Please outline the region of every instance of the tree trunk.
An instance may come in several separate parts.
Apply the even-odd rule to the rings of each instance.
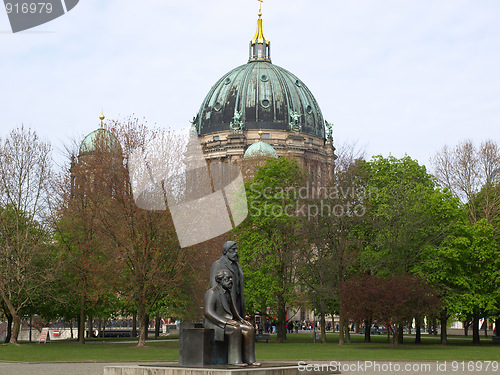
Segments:
[[[421,344],[421,319],[422,318],[419,317],[415,318],[415,344]]]
[[[134,314],[132,322],[132,332],[131,336],[133,337],[137,337],[137,316],[138,315]]]
[[[365,328],[364,337],[364,342],[368,343],[371,342],[371,318],[369,321],[368,319],[364,321]]]
[[[11,343],[17,345],[17,341],[20,329],[21,320],[19,314],[20,312],[14,306],[12,302],[8,297],[5,291],[5,286],[1,282],[0,294],[6,307],[7,307],[8,311],[12,318],[12,328],[11,335],[7,343]]]
[[[403,324],[399,324],[398,327],[398,344],[403,344],[404,341],[403,330],[404,329]]]
[[[441,340],[441,344],[443,345],[447,345],[447,326],[448,316],[448,312],[446,309],[441,311],[441,316],[440,314],[441,320],[441,335],[440,333]]]
[[[495,328],[494,335],[496,336],[500,336],[500,332],[498,330],[500,326],[500,318],[497,318],[495,321]]]
[[[93,337],[93,318],[89,316],[88,319],[88,325],[87,329],[88,337],[91,338]]]
[[[9,312],[7,315],[7,334],[5,339],[5,343],[9,343],[12,336],[12,325],[13,319],[11,314]]]
[[[479,320],[480,318],[478,314],[474,314],[473,319],[473,344],[480,344],[479,323]]]
[[[33,324],[32,319],[32,315],[30,312],[29,332],[29,343],[32,343],[32,328]]]
[[[97,331],[98,329],[98,334],[97,336],[101,338],[104,337],[103,332],[102,326],[102,322],[103,322],[101,318],[99,316],[98,320]]]
[[[483,327],[484,325],[484,336],[487,338],[488,337],[487,328],[488,330],[487,319],[486,317],[484,320]]]
[[[326,310],[324,304],[321,304],[320,307],[320,321],[321,337],[321,341],[324,345],[325,344],[327,343],[326,334]]]
[[[351,343],[350,332],[349,322],[346,319],[345,326],[345,343],[349,344]]]
[[[344,333],[345,332],[344,325],[344,317],[341,315],[340,314],[339,321],[339,340],[338,344],[340,345],[344,345],[345,344]]]
[[[278,331],[277,336],[277,341],[280,342],[284,342],[286,339],[286,307],[284,299],[282,294],[278,293],[277,297],[278,301],[278,318],[277,327]]]
[[[86,316],[85,305],[85,293],[83,293],[80,299],[80,312],[78,320],[78,343],[81,344],[85,344],[85,320]]]
[[[139,302],[138,311],[139,331],[139,336],[138,347],[144,347],[146,342],[147,334],[147,325],[148,319],[144,304]]]
[[[395,328],[393,333],[392,336],[391,346],[393,347],[397,347],[398,346],[398,342],[397,335],[398,330],[399,329]]]
[[[17,345],[18,344],[17,340],[20,332],[21,322],[21,318],[18,312],[14,314],[12,314],[12,333],[10,338],[9,343]]]
[[[399,340],[400,324],[394,323],[393,326],[393,333],[391,346],[393,347],[397,347],[398,346],[400,342]]]
[[[155,319],[155,339],[158,339],[160,335],[160,331],[161,319],[159,314],[157,313],[156,312]]]
[[[107,319],[104,319],[103,322],[102,331],[102,335],[103,339],[105,337],[106,327]]]

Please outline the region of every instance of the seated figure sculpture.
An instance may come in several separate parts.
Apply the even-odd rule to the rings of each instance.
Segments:
[[[239,315],[245,318],[246,310],[244,296],[244,286],[243,273],[241,267],[238,262],[239,258],[238,247],[235,241],[226,241],[222,247],[222,257],[213,263],[211,269],[209,282],[211,288],[218,284],[215,280],[215,276],[217,272],[223,269],[230,270],[233,281],[233,285],[231,289],[231,295]]]
[[[255,359],[255,331],[251,323],[245,320],[239,315],[231,295],[231,290],[233,286],[233,281],[231,273],[228,269],[221,269],[215,273],[215,280],[217,284],[206,292],[204,300],[204,305],[205,327],[215,329],[215,341],[221,341],[228,340],[228,364],[232,365],[243,366],[252,365],[259,366]]]

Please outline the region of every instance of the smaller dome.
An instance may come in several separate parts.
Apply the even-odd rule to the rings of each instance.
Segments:
[[[246,159],[251,158],[262,157],[273,158],[278,159],[278,156],[274,148],[270,145],[264,142],[260,141],[258,141],[250,146],[246,151],[244,155],[245,160]]]
[[[116,137],[109,131],[101,127],[87,135],[82,142],[80,146],[79,152],[79,156],[94,152],[98,149],[102,147],[102,151],[106,151],[114,153],[122,153],[122,149],[120,143]]]

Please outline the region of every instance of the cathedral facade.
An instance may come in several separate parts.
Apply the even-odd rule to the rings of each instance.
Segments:
[[[192,122],[193,128],[198,135],[206,159],[209,164],[241,163],[246,159],[263,154],[267,157],[294,157],[309,174],[311,182],[315,185],[332,178],[336,156],[333,144],[332,127],[325,119],[315,98],[304,82],[287,70],[271,63],[271,42],[264,36],[262,14],[259,8],[256,34],[250,42],[248,62],[227,72],[211,88]]]

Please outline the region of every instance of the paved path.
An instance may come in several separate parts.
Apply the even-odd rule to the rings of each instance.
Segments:
[[[110,363],[12,363],[0,362],[0,374],[3,375],[104,375],[104,367],[114,365]]]
[[[395,375],[399,374],[412,375],[439,375],[448,374],[463,375],[482,374],[487,375],[500,374],[500,370],[497,362],[490,363],[486,370],[488,363],[484,361],[464,362],[466,363],[456,361],[404,362],[395,361],[391,362],[385,361],[311,361],[308,366],[323,366],[330,369],[340,369],[342,374],[375,375]],[[0,362],[0,375],[104,375],[104,367],[116,365],[121,367],[125,364],[101,363],[16,363]],[[304,375],[308,374],[308,367],[302,363]],[[475,371],[470,371],[473,366]]]

